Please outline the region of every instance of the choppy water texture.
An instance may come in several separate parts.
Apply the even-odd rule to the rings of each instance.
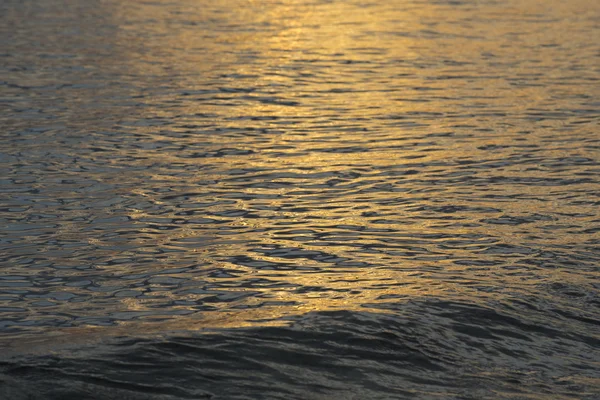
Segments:
[[[600,128],[600,2],[587,0],[507,1],[207,0],[136,1],[6,0],[1,3],[0,218],[0,398],[15,399],[600,399]]]

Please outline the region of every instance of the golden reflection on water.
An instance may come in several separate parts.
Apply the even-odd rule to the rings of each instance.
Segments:
[[[222,135],[216,145],[255,151],[255,155],[216,160],[224,175],[237,168],[262,168],[299,173],[327,172],[362,169],[380,170],[415,159],[425,165],[488,156],[476,148],[482,144],[466,132],[463,140],[447,139],[423,140],[423,134],[456,129],[458,125],[496,132],[486,143],[501,148],[519,138],[530,123],[519,120],[525,110],[544,108],[557,91],[570,96],[594,90],[588,87],[539,84],[515,86],[510,78],[526,82],[539,76],[560,80],[556,57],[561,55],[551,44],[564,42],[561,31],[570,31],[575,41],[583,38],[570,17],[563,19],[549,32],[543,18],[536,28],[527,21],[538,19],[540,8],[556,16],[586,8],[583,0],[568,7],[548,10],[544,3],[530,2],[493,6],[480,15],[470,7],[442,7],[402,2],[363,8],[359,3],[265,2],[216,2],[207,7],[181,1],[178,12],[187,16],[181,19],[167,15],[164,6],[149,3],[119,4],[123,43],[138,37],[140,51],[126,59],[127,68],[142,76],[174,77],[160,97],[149,98],[140,117],[178,119],[187,124],[206,124],[207,120],[195,121],[194,114],[213,114],[211,122],[225,128],[255,127],[282,132],[255,143],[233,135]],[[393,257],[394,251],[361,252],[360,260],[377,267],[311,272],[312,259],[295,259],[292,271],[266,271],[218,260],[247,249],[236,244],[258,237],[262,245],[299,245],[268,233],[276,216],[299,226],[320,226],[314,221],[333,221],[337,224],[370,228],[372,219],[362,216],[363,210],[352,205],[362,194],[344,194],[326,201],[339,209],[319,208],[320,198],[302,202],[315,205],[309,213],[286,211],[289,188],[235,186],[252,199],[236,201],[237,210],[256,210],[260,195],[277,197],[262,202],[268,209],[255,219],[238,218],[232,226],[240,229],[233,243],[205,242],[210,254],[197,257],[210,264],[236,269],[240,280],[264,277],[289,284],[290,289],[251,289],[263,294],[246,298],[243,309],[218,315],[219,324],[243,326],[292,313],[332,309],[361,309],[384,298],[407,299],[424,296],[504,299],[502,290],[479,291],[462,283],[437,279],[440,275],[465,274],[464,269],[446,261],[443,253],[430,244],[426,246],[430,253],[415,260]],[[443,224],[437,219],[397,223],[391,218],[383,227],[402,232],[403,239],[424,234],[492,235],[506,244],[521,246],[523,239],[512,225]],[[551,194],[553,189],[521,185],[504,187],[507,193],[518,190],[524,199],[502,204],[504,214],[582,213],[582,206],[535,200]],[[545,131],[561,123],[550,121],[527,137],[526,145],[544,148]],[[452,195],[455,206],[470,206],[472,193],[459,194],[450,184],[444,191]],[[522,277],[512,277],[489,268],[481,285],[494,274],[508,286],[519,285]],[[346,144],[378,150],[340,153],[317,150]],[[180,161],[177,154],[148,151],[148,158],[166,163]],[[399,189],[396,196],[443,204],[443,198],[431,199]],[[356,258],[356,247],[340,245],[335,247],[337,257]],[[192,228],[162,237],[164,242],[198,235]],[[292,289],[299,286],[323,287],[335,290],[299,295]],[[426,169],[411,176],[412,180],[426,182],[439,172]],[[455,258],[476,259],[470,247],[452,249]],[[523,167],[499,167],[507,178],[523,176]],[[144,309],[142,300],[124,300],[122,304],[130,310]],[[542,239],[546,243],[569,244],[570,237],[556,236]],[[139,128],[158,141],[168,137],[152,128]],[[390,198],[390,192],[369,193],[373,202]],[[324,251],[322,243],[301,245],[304,251]],[[367,237],[344,231],[350,239],[369,245]],[[426,262],[445,272],[431,273],[419,271]],[[180,90],[189,91],[198,101],[180,101]],[[281,261],[277,257],[255,256],[254,263]],[[260,307],[264,301],[290,302],[282,306]],[[480,178],[497,175],[498,169],[481,170]],[[495,207],[497,201],[480,198],[481,207]],[[560,150],[546,149],[546,157],[560,157]],[[396,221],[405,217],[410,211],[399,209]],[[187,300],[200,300],[204,295],[187,295]],[[580,189],[587,192],[593,188],[585,183]],[[469,118],[465,103],[469,105],[474,117]],[[210,21],[221,21],[216,31]],[[206,95],[202,90],[224,90]],[[175,104],[169,108],[160,105],[170,101]],[[467,273],[465,280],[479,279]],[[399,247],[397,254],[404,255],[406,250]],[[419,125],[419,114],[427,123]],[[141,26],[150,32],[135,31]],[[503,153],[495,161],[501,165]],[[145,217],[141,212],[132,218]]]
[[[140,104],[115,110],[115,125],[135,134],[136,146],[114,149],[109,165],[138,168],[125,174],[108,174],[98,179],[122,183],[117,195],[142,203],[121,210],[135,224],[161,223],[179,217],[180,205],[193,209],[195,198],[165,199],[165,193],[200,193],[198,201],[219,225],[205,221],[156,234],[156,228],[140,228],[141,235],[127,239],[128,250],[114,250],[114,239],[89,238],[99,257],[134,259],[138,252],[165,246],[173,255],[148,267],[132,261],[99,268],[95,274],[113,274],[103,284],[117,288],[124,276],[194,264],[236,272],[228,288],[227,278],[184,272],[160,275],[183,280],[176,289],[147,284],[171,302],[165,315],[143,315],[160,329],[245,326],[278,323],[280,317],[332,309],[363,310],[370,305],[432,297],[481,302],[502,301],[536,287],[540,280],[585,283],[590,276],[576,276],[558,269],[530,274],[523,268],[524,257],[484,252],[495,243],[517,247],[531,245],[532,253],[575,246],[581,239],[568,230],[555,233],[549,227],[557,221],[585,227],[596,206],[584,198],[597,188],[595,181],[581,181],[572,193],[556,185],[538,185],[534,179],[551,172],[555,178],[589,176],[585,165],[565,171],[547,165],[569,157],[597,159],[596,147],[575,147],[564,140],[589,137],[590,125],[583,104],[600,93],[585,80],[593,76],[594,57],[577,57],[577,43],[586,43],[592,21],[584,16],[590,2],[535,1],[456,5],[391,2],[217,1],[179,1],[167,7],[164,2],[102,2],[115,27],[107,42],[114,46],[113,58],[98,60],[98,67],[119,71]],[[115,301],[106,299],[105,313],[148,313],[157,298],[133,295]],[[187,315],[190,305],[229,291],[242,299],[213,311]],[[253,251],[277,246],[309,253],[293,258]],[[77,224],[63,224],[53,239],[75,239],[81,234]],[[524,225],[504,223],[503,216],[524,217],[533,214],[547,216]],[[249,282],[258,278],[272,280],[273,286],[241,287],[235,282]],[[331,261],[314,261],[316,253],[331,253]],[[253,258],[245,264],[235,258],[243,254]],[[220,155],[223,148],[238,152]],[[569,200],[582,193],[580,203]]]

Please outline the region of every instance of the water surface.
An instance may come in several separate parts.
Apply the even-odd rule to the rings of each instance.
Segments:
[[[594,1],[465,1],[217,0],[128,1],[12,0],[1,3],[0,225],[0,390],[14,398],[267,399],[595,399],[600,394],[600,211],[600,6]]]

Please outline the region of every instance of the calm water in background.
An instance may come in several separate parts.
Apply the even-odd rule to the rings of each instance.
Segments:
[[[600,394],[600,3],[587,0],[426,1],[216,0],[130,1],[10,0],[0,3],[1,126],[0,135],[0,398],[15,399],[599,399]]]

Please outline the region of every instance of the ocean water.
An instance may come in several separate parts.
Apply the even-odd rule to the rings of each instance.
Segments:
[[[585,0],[371,0],[133,0],[3,0],[0,13],[0,400],[161,399],[600,399],[600,2]]]

